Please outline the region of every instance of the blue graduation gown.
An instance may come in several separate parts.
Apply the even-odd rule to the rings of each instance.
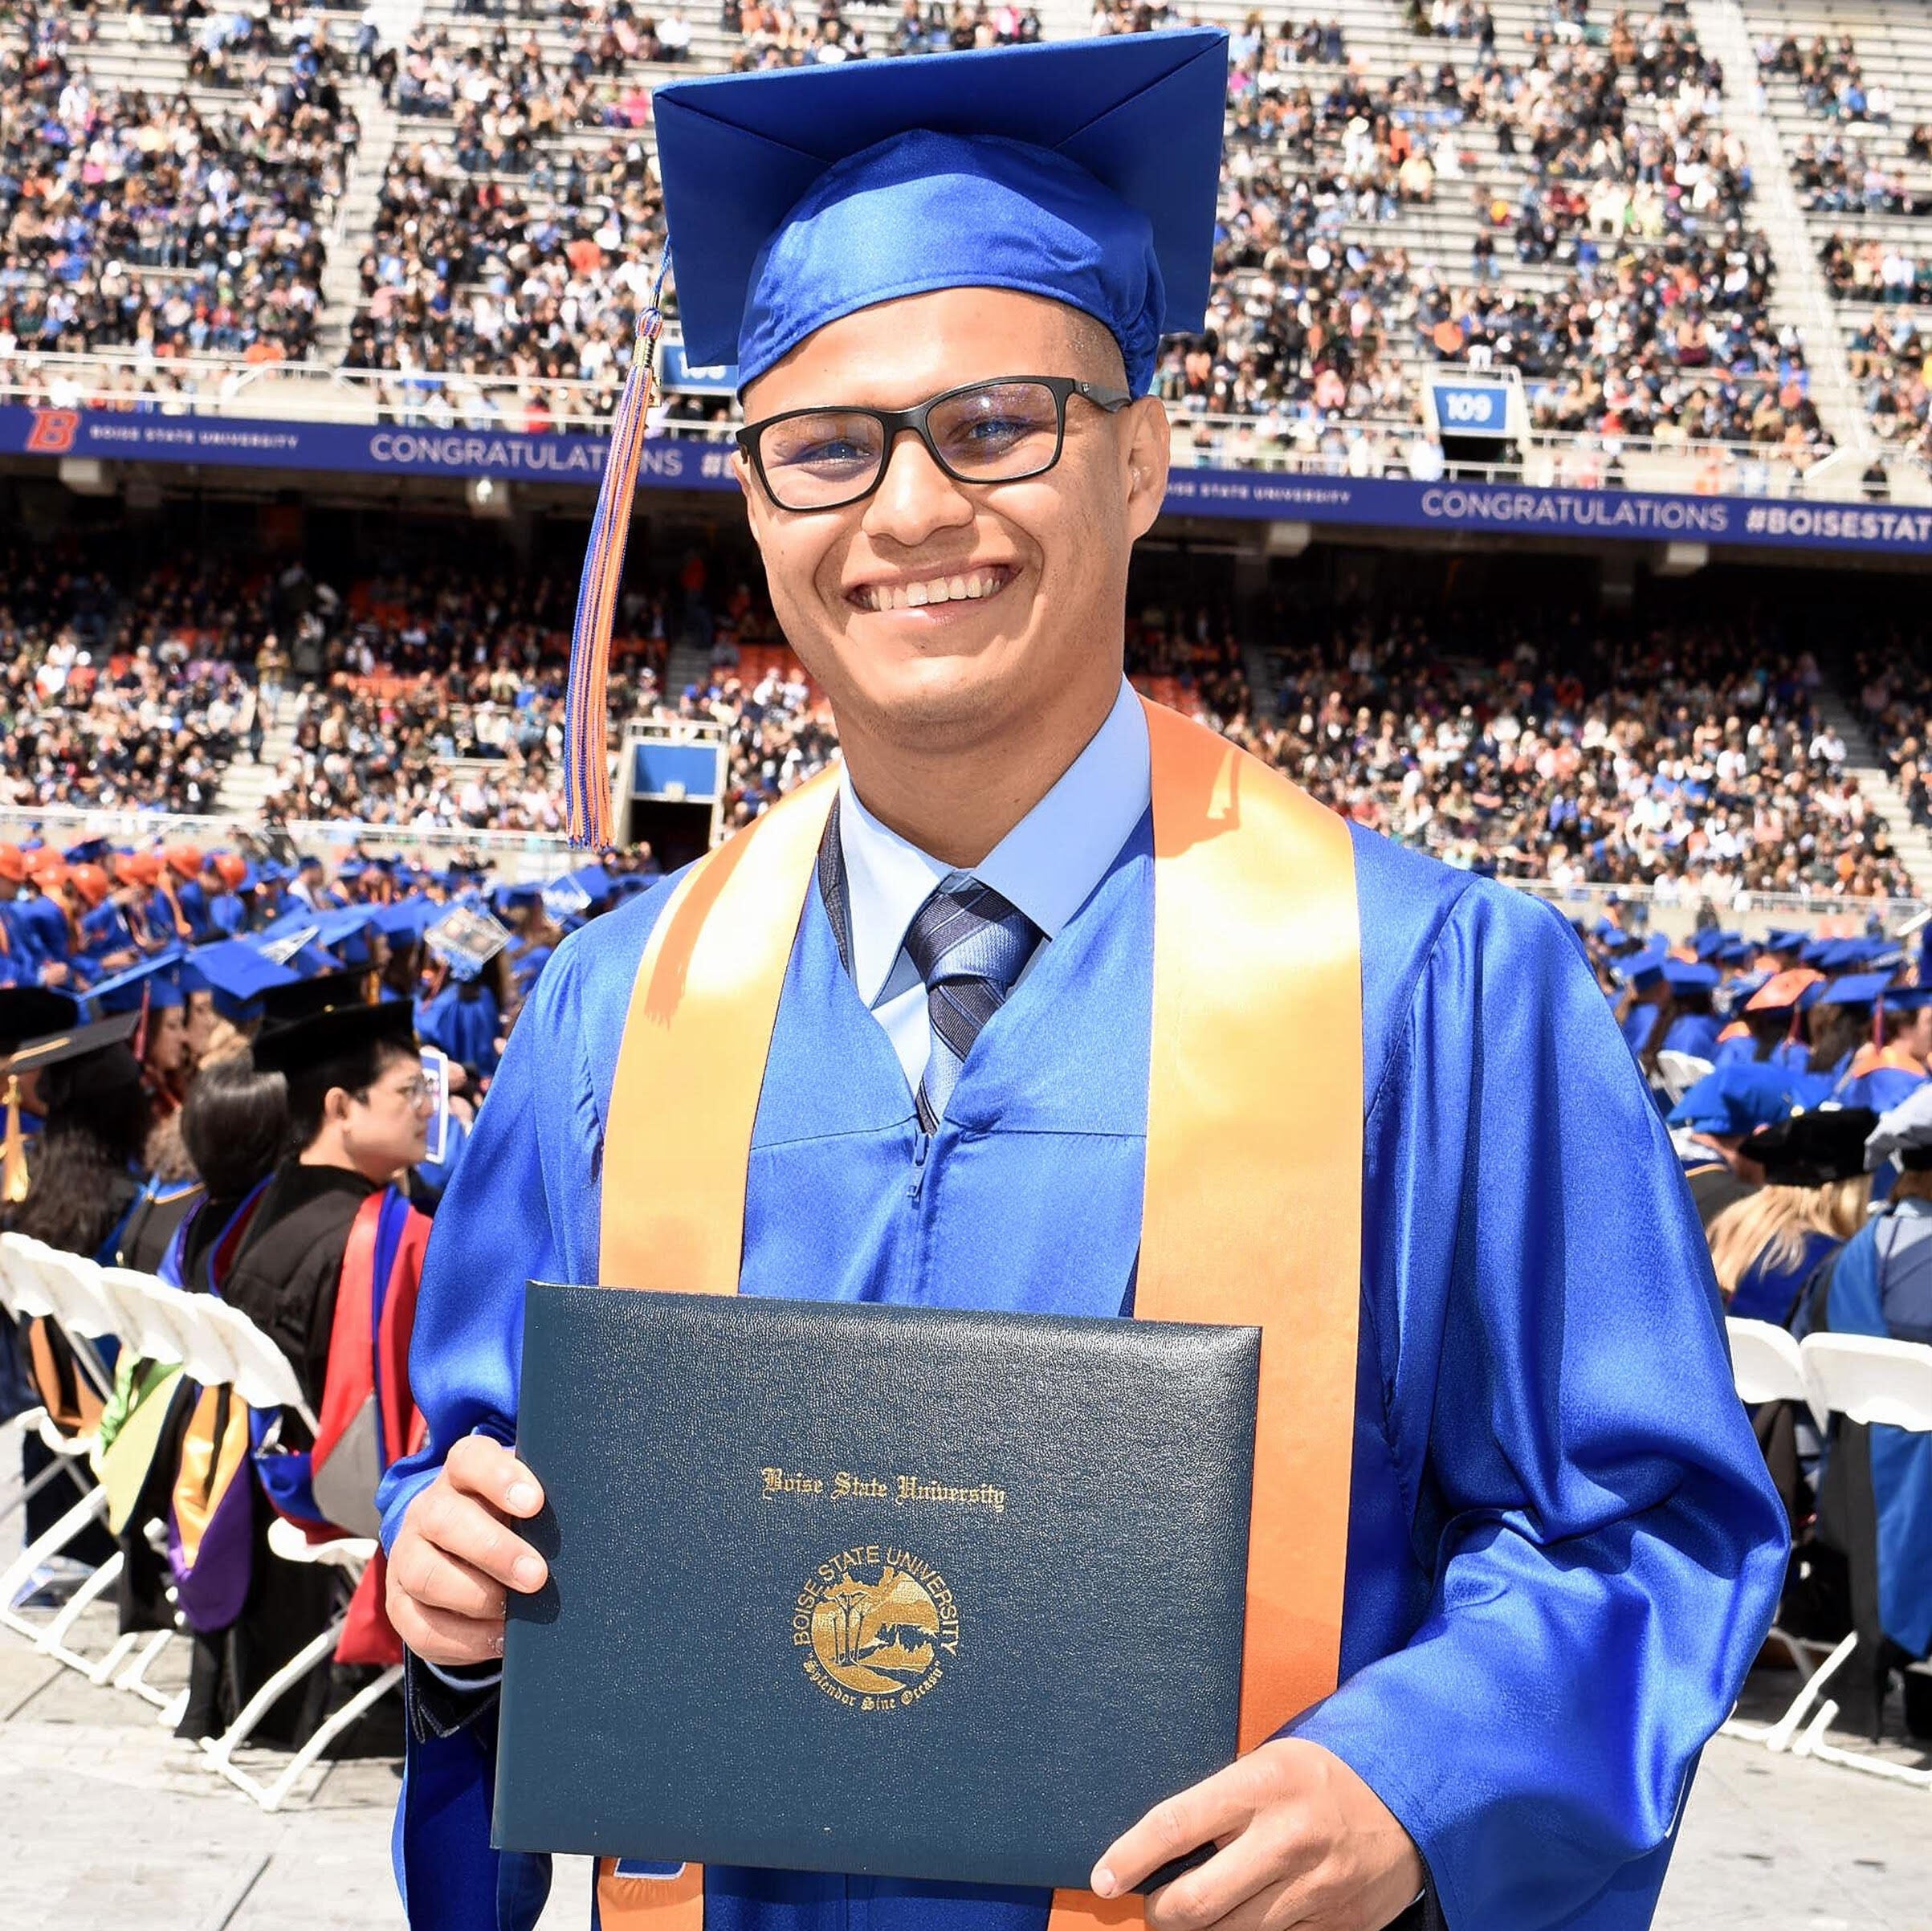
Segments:
[[[488,988],[479,985],[468,989],[453,980],[428,1001],[417,1001],[416,1029],[420,1039],[442,1049],[448,1057],[477,1073],[487,1075],[495,1072],[498,1057],[495,1045],[500,1026],[500,1016],[495,997]]]
[[[1675,1017],[1666,1033],[1661,1049],[1714,1061],[1722,1025],[1714,1016],[1706,1014],[1685,1013]]]
[[[1494,1931],[1648,1924],[1698,1749],[1726,1713],[1769,1622],[1784,1572],[1786,1522],[1733,1387],[1705,1242],[1663,1126],[1561,916],[1536,902],[1357,832],[1365,1059],[1363,1299],[1340,1689],[1291,1726],[1355,1766],[1419,1843],[1449,1923]],[[978,1037],[936,1135],[923,1139],[898,1058],[844,972],[819,895],[809,894],[780,1004],[748,1165],[744,1292],[1114,1315],[1127,1306],[1139,1236],[1148,1077],[1153,902],[1151,821],[1145,817],[1105,878]],[[537,983],[435,1222],[417,1317],[410,1375],[430,1440],[384,1479],[385,1540],[454,1440],[473,1430],[514,1439],[524,1282],[597,1279],[600,1136],[638,958],[668,892],[662,885],[569,938]],[[415,1923],[528,1925],[544,1888],[528,1859],[488,1859],[483,1752],[463,1733],[414,1746],[395,1843]],[[707,1872],[708,1931],[1041,1931],[1045,1894],[713,1868]]]
[[[1760,1252],[1740,1277],[1727,1310],[1730,1317],[1763,1321],[1782,1326],[1787,1323],[1808,1278],[1842,1245],[1836,1236],[1813,1230],[1803,1232],[1797,1257],[1782,1266],[1773,1262],[1769,1247]]]

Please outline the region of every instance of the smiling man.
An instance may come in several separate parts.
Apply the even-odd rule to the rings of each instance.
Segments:
[[[569,939],[538,983],[435,1225],[411,1368],[431,1438],[385,1485],[391,1613],[411,1649],[412,1753],[396,1846],[412,1923],[526,1926],[540,1909],[548,1872],[486,1847],[505,1593],[541,1587],[544,1563],[516,1532],[542,1498],[514,1453],[523,1295],[528,1279],[1254,1323],[1264,1330],[1239,1759],[1095,1852],[1090,1892],[1064,1894],[770,1871],[600,1872],[594,1909],[605,1931],[1033,1931],[1144,1921],[1158,1927],[1631,1926],[1649,1921],[1698,1750],[1726,1713],[1767,1625],[1783,1574],[1784,1520],[1733,1392],[1706,1255],[1670,1146],[1583,959],[1552,911],[1351,829],[1209,732],[1138,700],[1122,677],[1128,559],[1163,504],[1169,432],[1149,389],[1160,335],[1200,328],[1207,292],[1225,84],[1225,38],[1199,31],[701,82],[660,90],[655,108],[687,353],[740,368],[740,480],[785,633],[832,702],[846,761],[699,866]],[[613,455],[586,600],[606,608],[628,496]],[[1135,1887],[1196,1846],[1214,1854],[1143,1901]]]

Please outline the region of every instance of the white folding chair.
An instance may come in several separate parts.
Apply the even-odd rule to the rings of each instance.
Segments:
[[[24,1237],[10,1232],[0,1235],[0,1317],[11,1322],[47,1314],[51,1305],[40,1287],[38,1269],[30,1267],[26,1255],[18,1250],[27,1245]],[[58,1456],[31,1480],[0,1510],[0,1523],[26,1511],[35,1496],[63,1477],[77,1481],[69,1459]],[[6,1429],[18,1428],[21,1434],[38,1433],[47,1418],[43,1407],[28,1408],[0,1426]]]
[[[1832,1412],[1868,1425],[1891,1427],[1915,1433],[1932,1433],[1932,1346],[1879,1337],[1827,1333],[1808,1336],[1800,1348],[1807,1376],[1820,1400]],[[1840,1706],[1827,1698],[1791,1747],[1793,1753],[1923,1788],[1932,1789],[1932,1770],[1917,1769],[1865,1753],[1846,1750],[1827,1742],[1827,1733]],[[1830,1676],[1852,1654],[1857,1642],[1856,1632],[1844,1640],[1807,1685],[1804,1701],[1813,1701]]]
[[[119,1314],[97,1285],[99,1270],[92,1262],[18,1235],[6,1235],[10,1275],[20,1312],[54,1322],[67,1340],[77,1369],[104,1399],[112,1392],[112,1381],[92,1344],[102,1336],[118,1336]],[[92,1486],[43,1535],[32,1541],[0,1575],[0,1623],[26,1636],[46,1653],[77,1669],[92,1672],[99,1661],[68,1648],[65,1638],[88,1605],[117,1580],[124,1562],[119,1551],[92,1573],[49,1621],[37,1623],[14,1607],[14,1599],[41,1566],[63,1551],[106,1512],[107,1497],[97,1487]],[[78,1465],[94,1445],[92,1436],[67,1436],[55,1428],[43,1412],[39,1424],[41,1438],[54,1455]]]
[[[267,1811],[278,1811],[299,1778],[332,1741],[401,1680],[401,1666],[387,1668],[326,1719],[271,1782],[264,1783],[234,1761],[235,1752],[282,1695],[331,1658],[341,1636],[339,1618],[267,1679],[221,1737],[202,1739],[202,1747],[219,1773]],[[290,1364],[275,1342],[238,1309],[213,1302],[214,1318],[235,1363],[234,1386],[253,1408],[287,1408],[299,1416],[313,1436],[319,1425]],[[271,1523],[267,1541],[271,1552],[284,1561],[334,1566],[354,1586],[377,1551],[373,1539],[343,1536],[314,1544],[293,1524],[279,1520]]]
[[[1762,1321],[1728,1317],[1726,1323],[1737,1391],[1745,1406],[1788,1399],[1803,1403],[1822,1436],[1830,1412],[1819,1399],[1806,1372],[1799,1343],[1786,1330]],[[1848,1637],[1834,1648],[1797,1636],[1775,1624],[1767,1635],[1781,1641],[1794,1658],[1822,1657],[1822,1665],[1807,1678],[1791,1705],[1777,1721],[1766,1725],[1731,1717],[1721,1725],[1721,1733],[1746,1741],[1762,1743],[1775,1753],[1789,1749],[1821,1685],[1850,1653],[1854,1640]]]

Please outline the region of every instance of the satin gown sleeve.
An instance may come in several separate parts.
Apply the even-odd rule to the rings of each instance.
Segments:
[[[524,1290],[528,1281],[585,1283],[597,1280],[601,1115],[643,936],[665,894],[654,890],[565,942],[542,976],[520,1016],[436,1214],[426,1261],[410,1352],[411,1390],[430,1429],[424,1447],[389,1471],[380,1490],[385,1546],[392,1543],[410,1501],[433,1478],[454,1440],[478,1432],[508,1444],[515,1440]]]
[[[1698,1749],[1728,1712],[1774,1611],[1785,1565],[1786,1522],[1733,1387],[1710,1259],[1679,1165],[1616,1023],[1555,913],[1526,896],[1473,882],[1446,900],[1386,1021],[1386,1056],[1371,1072],[1365,1139],[1362,1434],[1379,1417],[1388,1465],[1370,1485],[1359,1449],[1342,1686],[1289,1728],[1341,1756],[1376,1790],[1417,1841],[1447,1923],[1494,1931],[1567,1923],[1647,1925]],[[1376,1577],[1401,1574],[1392,1546],[1404,1522],[1412,1591],[1379,1610]],[[1364,893],[1364,959],[1376,958],[1376,917]]]

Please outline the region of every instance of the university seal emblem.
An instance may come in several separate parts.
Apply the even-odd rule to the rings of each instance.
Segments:
[[[960,1622],[958,1604],[944,1576],[930,1564],[904,1549],[870,1544],[843,1550],[818,1566],[799,1593],[793,1607],[793,1638],[805,1674],[823,1693],[846,1706],[870,1713],[908,1707],[937,1688],[959,1653]]]

